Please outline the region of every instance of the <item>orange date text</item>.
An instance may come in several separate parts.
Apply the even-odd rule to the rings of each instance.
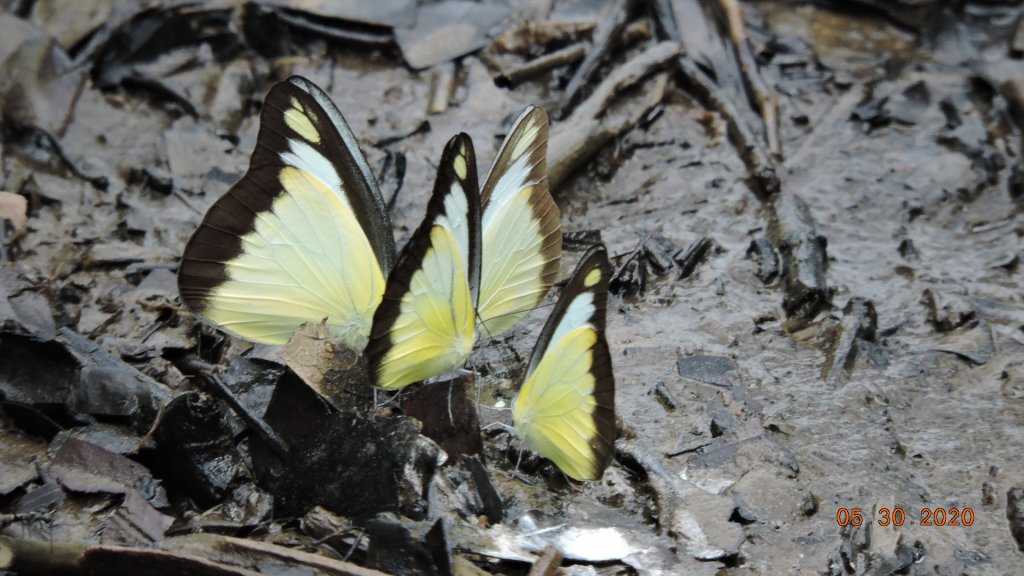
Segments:
[[[894,526],[898,527],[906,525],[935,526],[969,526],[973,525],[975,518],[973,509],[969,507],[927,508],[921,508],[917,519],[908,518],[906,511],[900,507],[886,508],[882,507],[876,510],[876,516],[873,520],[880,526]],[[842,508],[837,509],[836,520],[840,526],[861,526],[865,521],[865,512],[860,508]]]

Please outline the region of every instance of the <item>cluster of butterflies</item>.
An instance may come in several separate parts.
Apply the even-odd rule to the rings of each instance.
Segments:
[[[425,218],[400,254],[396,254],[391,223],[381,193],[348,125],[328,96],[308,79],[292,77],[273,86],[265,100],[257,142],[248,171],[209,211],[187,244],[178,271],[179,291],[185,303],[198,314],[242,339],[284,345],[302,323],[326,319],[326,328],[349,348],[366,356],[374,386],[392,391],[460,368],[471,353],[478,333],[493,337],[505,331],[541,302],[559,272],[561,249],[560,214],[547,188],[547,119],[543,110],[531,106],[522,113],[502,145],[483,186],[479,187],[473,143],[465,133],[453,137],[445,147]],[[614,380],[604,330],[610,265],[604,247],[595,245],[583,257],[541,332],[513,410],[516,432],[529,447],[553,461],[566,475],[582,481],[601,478],[614,444]]]

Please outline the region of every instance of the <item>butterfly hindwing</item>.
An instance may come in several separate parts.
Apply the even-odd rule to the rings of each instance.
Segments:
[[[303,322],[327,319],[327,328],[353,350],[362,350],[369,335],[372,316],[385,290],[385,280],[396,259],[390,221],[381,194],[349,127],[327,95],[306,79],[293,77],[272,87],[264,103],[257,143],[246,175],[212,206],[187,245],[179,268],[178,281],[181,297],[192,310],[226,330],[246,339],[283,345]]]
[[[600,478],[613,452],[615,436],[614,383],[610,356],[604,332],[610,267],[604,246],[595,246],[586,253],[562,293],[535,346],[525,380],[512,410],[517,433],[529,447],[552,461],[567,475],[578,480],[595,480]]]
[[[365,353],[375,385],[385,389],[399,389],[416,382],[446,373],[462,365],[471,351],[475,340],[475,314],[480,274],[480,208],[475,159],[471,140],[463,133],[450,140],[445,149],[424,220],[405,246],[389,279],[382,303],[375,315],[371,337]]]
[[[561,249],[560,213],[548,190],[546,157],[547,153],[548,121],[543,109],[532,106],[523,111],[501,146],[481,192],[482,216],[482,233],[481,290],[478,310],[484,336],[494,336],[506,330],[539,304],[554,281],[559,269]]]

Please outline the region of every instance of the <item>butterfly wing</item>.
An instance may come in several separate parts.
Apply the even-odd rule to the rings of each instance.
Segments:
[[[483,335],[494,336],[506,330],[539,304],[554,281],[559,269],[561,249],[560,213],[548,189],[546,164],[548,131],[547,116],[542,109],[530,106],[522,113],[503,143],[487,177],[481,196],[483,209],[481,287],[478,309]]]
[[[424,220],[402,251],[397,264],[389,278],[383,300],[375,315],[370,341],[365,352],[375,384],[379,387],[392,390],[445,373],[460,366],[470,354],[475,340],[475,312],[480,274],[480,210],[475,159],[471,140],[463,133],[449,141],[442,158],[434,188]]]
[[[535,451],[554,462],[566,475],[578,480],[595,480],[600,478],[612,454],[615,437],[614,382],[610,357],[604,333],[608,284],[611,271],[604,246],[595,246],[588,251],[574,273],[542,331],[534,350],[525,380],[513,408],[516,433]]]
[[[353,350],[362,351],[369,335],[373,314],[385,290],[385,279],[395,261],[394,242],[386,207],[370,169],[343,117],[326,94],[305,78],[293,77],[272,87],[264,103],[257,143],[246,175],[212,206],[185,248],[178,274],[179,291],[185,303],[198,314],[241,338],[283,345],[303,322],[327,319],[327,328]]]

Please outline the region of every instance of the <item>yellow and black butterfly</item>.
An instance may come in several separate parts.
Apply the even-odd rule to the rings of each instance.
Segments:
[[[514,423],[517,435],[533,450],[552,461],[567,475],[578,480],[595,480],[601,477],[613,452],[615,437],[614,380],[605,331],[608,282],[611,270],[604,246],[594,246],[586,253],[563,291],[534,348],[525,380],[513,407]]]
[[[462,365],[468,357],[476,340],[475,311],[479,295],[481,242],[480,203],[476,164],[472,142],[466,134],[460,134],[450,140],[443,153],[434,188],[424,220],[405,246],[388,280],[383,300],[374,317],[370,340],[365,352],[374,384],[383,389],[393,390],[446,373]]]
[[[507,330],[541,302],[558,274],[561,251],[560,213],[548,189],[546,160],[548,133],[548,118],[542,109],[531,106],[522,112],[504,141],[491,167],[481,194],[482,213],[482,247],[480,301],[477,309],[484,336],[495,336]]]
[[[361,351],[367,342],[374,313],[384,293],[385,282],[396,258],[391,222],[375,180],[345,120],[326,94],[311,82],[298,76],[272,86],[264,103],[257,143],[247,173],[222,197],[215,202],[185,248],[178,274],[179,291],[186,304],[200,315],[237,336],[256,341],[283,345],[303,322],[327,320],[327,329],[355,351]]]
[[[483,335],[494,336],[508,329],[544,298],[558,271],[561,251],[560,214],[547,188],[547,117],[541,108],[528,107],[519,117],[500,148],[479,198],[476,191],[477,177],[472,143],[467,135],[451,140],[439,167],[435,190],[423,223],[410,240],[388,282],[387,292],[374,320],[370,344],[366,351],[376,385],[385,389],[397,389],[456,369],[466,360],[476,338],[476,322],[480,321]],[[457,233],[470,239],[466,243],[449,243],[444,235]],[[449,277],[449,270],[458,270],[458,276]]]

